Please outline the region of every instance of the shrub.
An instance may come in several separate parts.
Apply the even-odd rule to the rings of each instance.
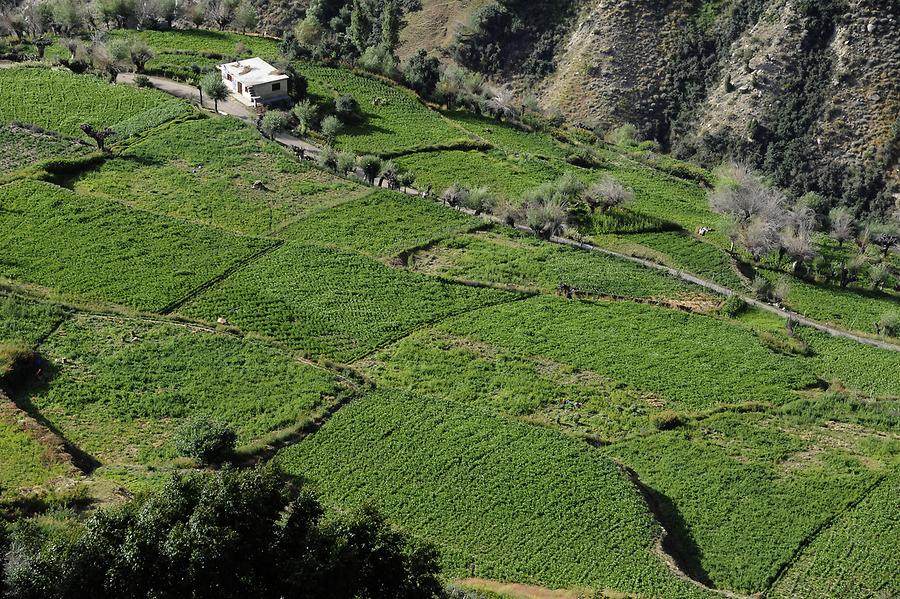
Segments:
[[[352,95],[345,94],[335,99],[335,112],[338,118],[343,122],[351,123],[361,121],[361,111],[359,103]]]
[[[635,126],[630,124],[624,124],[608,133],[605,138],[607,142],[617,145],[630,145],[634,144],[636,140],[637,130]]]
[[[147,76],[142,74],[139,74],[134,77],[134,82],[137,87],[150,88],[154,87],[150,80]]]
[[[754,295],[758,300],[766,302],[771,300],[772,295],[772,285],[770,281],[764,277],[758,276],[753,280],[752,287]]]
[[[372,155],[365,155],[358,158],[357,163],[363,174],[367,182],[374,185],[375,179],[381,171],[383,163],[379,157]]]
[[[268,138],[273,139],[280,132],[290,129],[291,125],[291,115],[287,112],[275,110],[268,110],[265,114],[260,124],[260,129]]]
[[[651,421],[658,430],[671,430],[682,426],[684,423],[681,416],[677,412],[670,410],[666,410],[651,416]]]
[[[317,122],[318,108],[307,99],[295,105],[292,109],[292,113],[298,122],[297,129],[298,134],[305,135],[310,129],[314,128]]]
[[[745,312],[748,306],[746,302],[740,297],[736,295],[733,295],[728,297],[719,310],[720,314],[728,318],[735,318]]]
[[[343,151],[336,154],[336,169],[338,173],[346,175],[356,170],[357,158],[356,154],[350,151]]]
[[[330,146],[326,146],[319,154],[317,161],[318,165],[323,168],[333,172],[337,171],[337,155],[334,149]]]
[[[333,145],[338,134],[343,126],[341,121],[334,116],[329,116],[322,120],[321,127],[321,133],[329,145]]]
[[[195,460],[202,464],[213,464],[220,463],[230,458],[234,451],[236,440],[236,434],[227,424],[204,416],[193,416],[186,421],[176,430],[173,441],[176,451],[181,455]]]
[[[879,319],[875,326],[876,333],[892,337],[896,337],[900,336],[900,315],[895,312],[890,312],[882,315]]]

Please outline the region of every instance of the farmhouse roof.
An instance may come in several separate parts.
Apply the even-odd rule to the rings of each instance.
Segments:
[[[284,73],[260,58],[256,57],[248,59],[221,65],[219,67],[246,86],[251,86],[259,84],[274,82],[287,79],[289,77]]]

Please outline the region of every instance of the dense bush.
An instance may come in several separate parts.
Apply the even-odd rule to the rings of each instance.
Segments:
[[[171,478],[159,491],[117,507],[96,512],[86,523],[59,519],[50,526],[38,521],[23,521],[13,525],[6,563],[6,598],[11,599],[74,599],[82,596],[97,599],[193,597],[203,599],[306,597],[319,598],[394,597],[404,599],[428,599],[441,593],[436,552],[429,546],[417,545],[391,526],[371,507],[325,521],[323,507],[308,489],[287,482],[271,468],[242,471],[233,470]]]
[[[720,309],[720,313],[724,316],[730,318],[735,318],[747,310],[748,306],[746,302],[738,295],[733,295],[728,297]]]
[[[193,459],[202,464],[215,464],[225,461],[231,457],[234,451],[237,436],[234,430],[223,422],[201,415],[197,415],[187,420],[176,430],[173,441],[176,450],[180,455]]]

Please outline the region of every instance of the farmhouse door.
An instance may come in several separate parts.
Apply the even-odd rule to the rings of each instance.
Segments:
[[[238,94],[241,94],[243,91],[242,84],[243,83],[239,82],[237,84],[237,90]]]

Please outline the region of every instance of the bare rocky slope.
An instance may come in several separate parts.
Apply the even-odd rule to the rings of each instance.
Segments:
[[[421,10],[407,14],[401,54],[406,55],[419,48],[458,58],[497,81],[537,95],[543,107],[592,126],[604,128],[633,123],[643,137],[657,140],[681,156],[712,166],[727,155],[753,162],[797,195],[816,190],[863,212],[892,213],[900,199],[900,0],[558,0],[550,3],[527,0],[421,0]],[[289,0],[259,0],[279,4],[282,27],[297,4]],[[458,53],[458,32],[470,52]]]

